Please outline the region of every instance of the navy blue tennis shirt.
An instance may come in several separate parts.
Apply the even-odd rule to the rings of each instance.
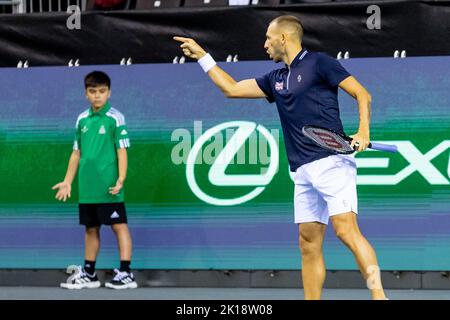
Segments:
[[[337,60],[323,53],[307,51],[303,48],[289,66],[275,70],[255,80],[265,95],[270,103],[276,102],[282,126],[286,149],[291,171],[295,171],[299,167],[310,162],[335,154],[320,147],[303,135],[302,130],[303,125],[315,125],[331,129],[343,134],[343,128],[340,116],[338,102],[338,86],[340,82],[350,76]]]

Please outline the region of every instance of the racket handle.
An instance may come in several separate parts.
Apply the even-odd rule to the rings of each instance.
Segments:
[[[390,152],[394,153],[398,151],[397,147],[396,145],[392,145],[379,143],[370,143],[368,147],[376,150]]]

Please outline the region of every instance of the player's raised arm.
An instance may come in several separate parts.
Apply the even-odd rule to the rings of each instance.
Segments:
[[[208,75],[219,89],[229,98],[262,98],[267,97],[258,85],[255,79],[248,79],[237,82],[227,73],[219,67],[217,65],[213,58],[199,45],[192,39],[188,38],[175,36],[173,39],[181,43],[180,47],[182,48],[183,52],[187,57],[198,60],[199,63],[203,69]]]

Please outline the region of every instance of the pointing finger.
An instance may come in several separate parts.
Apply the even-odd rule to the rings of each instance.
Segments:
[[[175,36],[174,35],[173,40],[181,42],[186,42],[190,40],[190,38],[181,37],[177,36]]]

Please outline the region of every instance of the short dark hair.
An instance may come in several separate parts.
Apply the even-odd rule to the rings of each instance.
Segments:
[[[303,26],[299,18],[295,16],[291,15],[284,15],[276,18],[271,21],[271,23],[275,23],[281,26],[285,26],[287,25],[291,26],[295,28],[301,41],[303,37]]]
[[[93,71],[86,75],[84,79],[85,88],[91,87],[95,87],[105,85],[110,89],[111,87],[111,80],[109,76],[105,73],[101,71]]]

